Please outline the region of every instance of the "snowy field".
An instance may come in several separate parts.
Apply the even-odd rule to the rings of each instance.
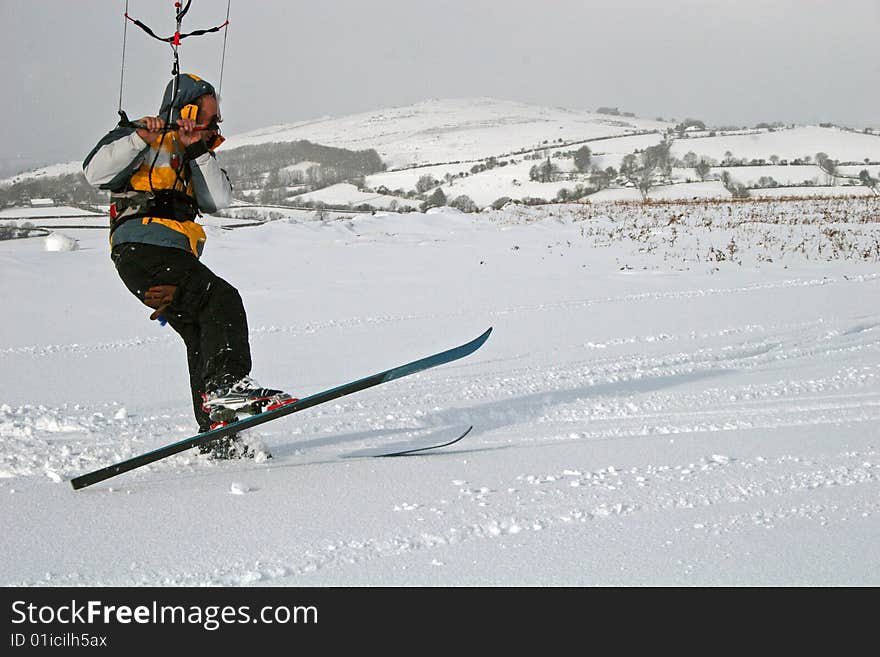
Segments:
[[[672,147],[672,154],[681,159],[689,151],[723,161],[727,152],[738,158],[770,160],[773,155],[789,159],[810,157],[814,159],[817,152],[824,152],[835,160],[860,162],[865,158],[875,161],[880,160],[880,135],[851,132],[837,128],[824,128],[817,126],[799,126],[794,128],[748,135],[723,135],[712,137],[675,140]]]
[[[393,204],[402,205],[417,206],[421,201],[380,194],[361,192],[355,185],[348,183],[339,183],[310,193],[302,194],[290,199],[290,203],[309,202],[319,202],[332,204],[349,205],[355,207],[365,203],[376,208],[387,208]]]
[[[106,215],[88,211],[80,208],[68,206],[48,206],[46,207],[13,207],[0,209],[0,220],[8,220],[19,219],[32,221],[47,218],[58,218],[62,217],[81,218],[95,218],[106,219]]]
[[[761,203],[558,206],[461,215],[451,210],[320,222],[291,219],[230,231],[211,224],[205,262],[241,290],[248,312],[256,379],[306,396],[470,340],[492,325],[495,331],[482,349],[462,360],[295,414],[251,432],[275,455],[267,461],[212,462],[189,451],[74,493],[67,479],[192,434],[183,344],[127,292],[110,266],[104,231],[68,229],[79,250],[46,253],[42,237],[0,242],[0,299],[6,315],[0,329],[0,512],[4,529],[3,585],[205,585],[266,586],[356,585],[879,585],[880,579],[880,208],[876,199]],[[369,458],[375,451],[453,435],[471,424],[475,428],[461,443],[433,454],[394,459]]]

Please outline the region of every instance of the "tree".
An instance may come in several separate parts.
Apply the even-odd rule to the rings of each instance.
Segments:
[[[266,177],[260,195],[260,202],[264,204],[273,204],[277,203],[279,199],[280,183],[280,176],[277,170],[272,170]]]
[[[318,202],[315,206],[315,218],[317,221],[326,222],[329,216],[326,209],[324,202]]]
[[[321,185],[323,180],[323,168],[319,165],[312,165],[307,168],[305,175],[305,179],[308,184],[314,187]]]
[[[575,167],[579,172],[583,172],[587,171],[590,165],[591,157],[591,149],[585,145],[575,151],[573,158]]]
[[[629,180],[635,173],[637,166],[637,159],[635,154],[627,154],[622,159],[620,167],[620,174]]]
[[[547,158],[547,160],[541,164],[531,167],[529,174],[531,180],[539,182],[552,182],[559,173],[559,167],[551,162],[550,158]]]
[[[420,177],[416,185],[416,189],[419,194],[423,194],[430,190],[438,185],[438,181],[430,174],[427,174]]]
[[[693,151],[689,151],[683,158],[683,162],[686,167],[691,168],[695,168],[699,160],[697,155]]]
[[[672,162],[671,161],[671,142],[665,140],[644,150],[644,155],[646,164],[652,167],[664,177],[668,179],[671,175]]]
[[[706,129],[705,123],[700,120],[691,118],[687,118],[683,121],[675,126],[675,130],[680,134],[684,133],[687,129],[692,127],[702,131]]]
[[[728,189],[731,193],[733,198],[740,199],[750,198],[751,195],[749,189],[744,185],[734,181]]]
[[[699,177],[701,181],[705,181],[707,177],[711,170],[711,166],[709,162],[706,158],[701,158],[694,167],[696,173]]]
[[[591,173],[589,179],[590,185],[595,189],[599,190],[607,188],[610,184],[612,177],[609,173],[598,168],[594,168]]]
[[[878,185],[880,185],[880,181],[872,177],[867,169],[863,169],[859,174],[859,179],[862,184],[866,186],[873,191],[875,195],[880,194],[880,191],[878,191]]]
[[[446,205],[447,199],[445,194],[442,189],[439,187],[431,194],[426,203],[426,209],[433,207],[438,207]]]
[[[670,155],[671,141],[664,141],[652,146],[637,154],[629,154],[624,157],[621,164],[621,174],[639,190],[645,201],[651,188],[655,184],[657,176],[668,178],[671,173],[671,164]]]
[[[479,208],[471,198],[466,195],[460,195],[449,203],[450,206],[456,208],[465,213],[478,212]]]
[[[750,191],[742,184],[733,180],[728,171],[724,171],[721,175],[721,179],[724,186],[731,194],[733,198],[746,198],[750,197]]]
[[[836,181],[838,176],[837,161],[835,160],[831,160],[829,156],[822,152],[820,152],[815,155],[816,162],[822,172],[826,174],[827,178],[831,185],[836,185]]]

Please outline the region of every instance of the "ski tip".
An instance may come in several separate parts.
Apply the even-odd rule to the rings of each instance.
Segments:
[[[453,439],[446,442],[429,445],[392,452],[374,455],[377,457],[384,458],[400,457],[429,454],[442,448],[448,447],[457,443],[467,436],[473,428],[473,424]]]

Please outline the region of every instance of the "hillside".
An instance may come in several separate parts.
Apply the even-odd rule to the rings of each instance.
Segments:
[[[880,135],[868,130],[860,132],[834,126],[771,126],[720,130],[615,114],[543,107],[507,101],[480,98],[430,101],[347,116],[280,125],[229,137],[217,157],[230,172],[238,200],[253,207],[252,219],[260,216],[260,204],[313,208],[410,210],[450,204],[466,211],[481,210],[509,199],[533,205],[564,201],[642,200],[745,197],[860,196],[879,193],[875,180],[880,179]],[[19,200],[24,191],[30,196],[62,196],[55,201],[95,203],[93,196],[82,184],[79,161],[18,175],[0,183],[10,201]],[[833,177],[816,165],[819,152],[838,165]],[[648,172],[637,169],[651,153],[662,155],[660,165]],[[587,163],[575,161],[576,153],[589,149]],[[247,216],[239,207],[236,216]]]
[[[232,149],[245,145],[305,139],[325,145],[355,150],[374,148],[390,169],[457,161],[480,161],[563,140],[567,143],[636,132],[664,130],[669,124],[650,120],[539,106],[485,98],[472,99],[430,100],[410,106],[385,109],[339,118],[330,118],[294,124],[275,126],[231,137],[223,148]]]

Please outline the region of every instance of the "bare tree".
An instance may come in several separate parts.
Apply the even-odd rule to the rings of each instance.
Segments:
[[[610,184],[613,177],[608,171],[604,171],[597,167],[594,167],[590,175],[589,180],[591,186],[596,189],[599,190],[607,188]]]
[[[731,194],[733,198],[746,198],[750,197],[750,193],[747,187],[741,183],[734,181],[727,170],[721,173],[721,180],[724,186]]]
[[[706,158],[701,158],[694,167],[696,173],[699,177],[701,181],[705,181],[711,170],[711,166],[709,162]]]
[[[416,190],[419,194],[423,194],[439,184],[437,180],[430,174],[427,174],[420,177],[416,185]]]
[[[529,173],[530,179],[539,182],[551,182],[556,178],[559,173],[559,167],[551,162],[552,161],[548,158],[543,164],[532,166]]]
[[[867,169],[863,169],[859,174],[859,180],[867,187],[876,195],[880,195],[880,189],[877,188],[880,187],[880,181],[872,177]]]
[[[671,174],[671,165],[670,152],[671,142],[665,140],[637,154],[629,154],[623,158],[621,165],[621,174],[639,190],[643,200],[647,199],[649,191],[657,183],[657,177],[668,180]]]
[[[838,162],[835,160],[831,160],[829,156],[823,152],[819,152],[815,156],[816,163],[822,172],[826,175],[827,181],[832,185],[836,185],[838,176],[839,174],[837,166]]]

